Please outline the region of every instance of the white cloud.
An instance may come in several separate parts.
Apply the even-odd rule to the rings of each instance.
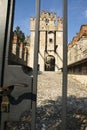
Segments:
[[[84,14],[87,19],[87,10],[85,10],[85,14]]]

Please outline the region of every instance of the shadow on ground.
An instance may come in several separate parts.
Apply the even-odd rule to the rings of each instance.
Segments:
[[[62,98],[61,97],[57,97],[59,98],[55,101],[53,100],[47,100],[42,103],[45,105],[38,107],[37,108],[36,127],[37,127],[36,130],[62,130],[61,127],[61,116],[62,106],[61,102]],[[87,130],[87,98],[76,98],[75,96],[71,96],[67,98],[67,125],[66,123],[67,127],[66,130]],[[9,121],[7,129],[5,130],[31,130],[30,126],[31,118],[31,112],[29,111],[25,111],[21,116],[19,121],[11,123]]]
[[[57,97],[59,98],[55,101],[51,100],[45,101],[44,102],[45,105],[42,106],[37,108],[37,118],[38,130],[42,130],[41,128],[43,128],[43,130],[57,130],[61,130],[61,112],[62,110],[61,99],[62,101],[61,97]],[[76,98],[75,96],[71,96],[67,98],[67,126],[66,130],[87,130],[87,98]]]

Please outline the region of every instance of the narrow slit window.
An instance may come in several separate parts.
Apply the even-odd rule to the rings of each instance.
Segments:
[[[52,37],[51,39],[50,37],[49,42],[52,43],[53,41]]]

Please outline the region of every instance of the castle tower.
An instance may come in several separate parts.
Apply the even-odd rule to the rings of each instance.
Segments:
[[[42,12],[40,16],[40,30],[39,28],[40,33],[39,48],[39,58],[38,67],[40,71],[58,71],[62,66],[62,58],[63,60],[62,56],[63,42],[63,18],[62,20],[59,16],[58,19],[56,13],[48,12]],[[34,52],[34,46],[35,30],[35,20],[37,19],[33,18],[30,18],[30,35],[31,33],[30,38],[30,54],[29,67],[30,65],[33,69]]]

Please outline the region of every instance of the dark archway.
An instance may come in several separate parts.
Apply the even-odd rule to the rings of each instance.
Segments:
[[[55,71],[55,57],[51,55],[48,55],[45,59],[45,71]]]

